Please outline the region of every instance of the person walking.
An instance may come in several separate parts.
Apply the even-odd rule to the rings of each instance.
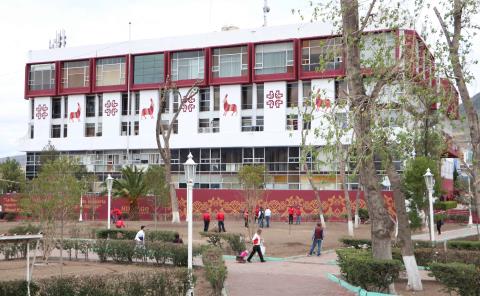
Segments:
[[[203,215],[204,227],[204,232],[207,232],[209,228],[210,220],[210,215],[208,211],[205,211]]]
[[[244,224],[247,229],[248,227],[248,217],[249,215],[248,210],[246,207],[244,210],[243,216],[244,220]]]
[[[263,244],[263,240],[261,237],[262,230],[260,229],[258,229],[252,239],[253,247],[252,251],[251,251],[249,256],[247,260],[250,264],[251,263],[251,259],[255,253],[258,253],[258,255],[260,258],[261,262],[266,262],[263,257],[261,246]]]
[[[315,248],[316,245],[317,247],[317,256],[320,256],[321,254],[321,248],[324,237],[324,232],[321,223],[317,223],[317,225],[314,229],[312,237],[312,243],[308,256],[310,256],[312,255]]]
[[[293,207],[289,207],[288,212],[288,218],[289,224],[293,224],[293,223],[294,208]]]
[[[145,245],[145,233],[144,231],[145,227],[146,226],[142,225],[140,230],[137,233],[134,239],[138,246],[139,245]]]
[[[225,228],[224,223],[225,216],[223,212],[223,209],[221,209],[217,212],[217,216],[216,216],[218,223],[218,231],[221,232],[226,232]]]
[[[438,231],[438,235],[441,235],[441,227],[442,227],[444,223],[442,219],[440,218],[439,218],[436,223],[437,231]]]
[[[299,225],[300,225],[301,221],[301,211],[300,207],[297,207],[296,212],[296,223],[294,224]]]
[[[263,207],[260,207],[258,219],[258,223],[260,228],[263,228],[264,226],[264,221],[265,213]]]
[[[266,226],[268,229],[270,225],[271,211],[269,207],[267,207],[265,211],[265,218],[266,222]]]

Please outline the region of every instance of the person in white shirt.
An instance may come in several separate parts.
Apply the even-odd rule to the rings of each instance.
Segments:
[[[262,251],[261,249],[261,245],[263,242],[263,240],[260,235],[261,235],[262,231],[261,229],[258,229],[255,235],[253,236],[252,241],[253,245],[253,249],[248,258],[247,260],[250,264],[251,261],[250,261],[254,254],[257,252],[260,258],[261,262],[266,262],[263,257]]]
[[[144,246],[145,242],[145,234],[144,230],[145,226],[142,225],[140,230],[137,233],[135,237],[135,240],[137,244],[143,244]]]
[[[266,223],[266,227],[269,228],[271,215],[271,211],[268,206],[265,211],[265,217]]]

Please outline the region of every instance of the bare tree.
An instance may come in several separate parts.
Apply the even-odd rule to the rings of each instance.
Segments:
[[[175,184],[172,182],[171,161],[171,157],[170,138],[179,115],[182,111],[187,102],[191,102],[198,93],[198,85],[203,81],[197,81],[186,91],[185,95],[182,95],[174,83],[173,83],[168,76],[164,85],[160,90],[159,106],[157,114],[156,129],[156,140],[158,149],[164,163],[164,170],[166,182],[169,186],[169,192],[171,201],[172,215],[172,223],[179,223],[180,219],[178,201],[176,194]],[[174,111],[172,118],[168,123],[164,123],[162,119],[163,112],[167,107],[169,95],[172,94],[180,98],[178,109]]]

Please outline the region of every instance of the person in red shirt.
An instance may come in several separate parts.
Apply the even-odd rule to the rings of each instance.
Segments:
[[[293,224],[293,222],[294,208],[292,207],[291,206],[288,210],[288,212],[289,224]]]
[[[224,223],[225,216],[223,212],[223,209],[220,209],[217,213],[217,218],[216,216],[218,223],[218,228],[219,232],[226,232],[225,228]]]
[[[118,217],[118,219],[115,224],[116,228],[125,228],[126,226],[123,221],[121,217],[122,216]]]
[[[259,214],[259,210],[258,205],[255,209],[255,213],[254,222],[256,225],[257,221]]]
[[[210,215],[208,211],[205,211],[204,215],[203,213],[204,228],[204,232],[207,232],[209,228],[210,220]]]
[[[300,225],[301,221],[301,210],[299,206],[296,210],[296,224],[299,225]]]

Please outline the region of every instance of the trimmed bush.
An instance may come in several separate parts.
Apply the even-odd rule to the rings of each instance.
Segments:
[[[202,259],[204,266],[206,274],[207,279],[210,283],[213,289],[214,296],[222,295],[222,291],[227,275],[227,269],[224,262],[222,254],[222,249],[215,247],[209,247],[204,250],[202,255]]]
[[[339,267],[340,267],[341,273],[348,282],[356,286],[359,286],[368,291],[381,292],[388,291],[388,286],[398,279],[402,264],[397,260],[385,260],[373,259],[370,251],[365,250],[347,249],[338,249],[337,251]]]
[[[28,295],[28,293],[27,282],[23,280],[17,280],[15,281],[9,281],[1,282],[0,280],[0,295],[3,296],[23,296]],[[30,283],[30,287],[31,295],[35,295],[36,294],[38,290],[38,286],[34,283]]]
[[[40,232],[40,227],[33,225],[29,223],[30,224],[24,225],[19,225],[15,227],[9,229],[8,232],[9,235],[17,234],[18,235],[24,235],[28,233],[32,234],[36,234]]]
[[[480,295],[480,266],[477,266],[459,263],[450,263],[446,264],[434,263],[430,265],[431,273],[437,280],[447,287],[448,292],[456,291],[460,295],[476,296]]]
[[[465,215],[447,215],[447,220],[456,221],[454,222],[463,223],[467,223],[469,219],[469,216]]]
[[[6,215],[4,216],[5,220],[9,221],[7,222],[12,222],[16,220],[17,216],[17,213],[9,212],[4,214]]]
[[[359,218],[362,220],[360,221],[365,221],[369,219],[369,215],[368,210],[363,208],[359,208],[358,214],[359,212]]]
[[[434,209],[437,210],[444,210],[453,209],[457,207],[457,201],[438,201],[434,203]]]
[[[207,237],[207,242],[212,246],[216,247],[223,248],[223,241],[227,242],[230,248],[236,256],[237,255],[246,249],[245,241],[242,234],[236,233],[228,233],[206,232],[200,232],[201,236]]]
[[[433,263],[451,263],[455,262],[459,263],[472,264],[480,266],[480,251],[474,250],[447,249],[446,253],[443,249],[421,248],[414,251],[417,263],[421,266],[427,266]]]
[[[357,249],[361,249],[365,248],[365,246],[369,248],[371,247],[371,240],[369,239],[357,239],[349,238],[345,237],[338,240],[346,247],[353,247]]]
[[[473,250],[480,251],[480,241],[456,241],[452,240],[454,241],[449,241],[447,242],[448,248],[453,249],[469,250]]]
[[[137,231],[133,230],[117,229],[102,229],[96,231],[96,237],[100,239],[105,239],[110,238],[108,239],[127,240],[134,240]],[[146,241],[160,241],[173,242],[174,239],[177,232],[173,231],[161,230],[163,231],[146,231]]]

